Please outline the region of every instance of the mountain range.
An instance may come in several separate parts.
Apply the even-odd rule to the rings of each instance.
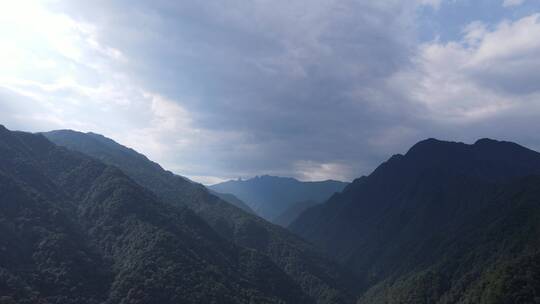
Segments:
[[[43,136],[20,132],[12,132],[0,126],[0,193],[2,205],[0,212],[0,299],[3,303],[248,303],[252,302],[271,303],[295,302],[312,303],[311,299],[303,293],[301,288],[265,255],[233,244],[222,238],[190,209],[174,207],[160,201],[155,195],[132,180],[116,167],[110,166],[85,155],[56,146]]]
[[[42,133],[51,141],[60,146],[88,155],[109,165],[117,167],[137,183],[171,206],[186,207],[194,212],[225,239],[239,246],[254,250],[270,258],[272,262],[295,282],[309,298],[316,303],[353,303],[357,289],[356,277],[322,254],[311,245],[284,228],[274,225],[255,215],[231,204],[214,195],[203,186],[165,170],[158,165],[132,149],[123,146],[104,136],[92,133],[84,133],[67,130]]]
[[[305,202],[309,201],[319,203],[326,201],[332,195],[337,192],[341,192],[348,183],[333,180],[310,182],[304,182],[291,178],[264,175],[245,180],[232,180],[210,186],[209,188],[215,191],[233,194],[250,206],[250,208],[262,217],[275,223],[278,218],[284,216],[294,205],[297,210],[302,206],[306,206]]]
[[[330,197],[326,201],[304,200],[281,202],[282,214],[273,219],[290,230],[271,223],[255,214],[259,209],[237,194],[206,187],[168,171],[138,152],[101,135],[64,130],[35,134],[11,131],[0,125],[0,279],[0,303],[311,303],[315,304],[436,303],[540,303],[540,153],[510,142],[482,139],[473,144],[468,144],[430,139],[418,143],[403,155],[394,155],[370,174],[345,185],[342,191],[315,191],[317,197],[326,192]],[[245,183],[265,185],[297,185],[301,182],[292,179],[264,176]],[[271,194],[280,187],[261,187]]]
[[[341,193],[335,195],[325,203],[308,209],[290,226],[293,231],[313,242],[357,274],[361,279],[365,291],[358,303],[539,303],[540,296],[540,154],[513,143],[482,139],[471,145],[430,139],[416,144],[404,155],[395,155],[368,176],[357,179]]]

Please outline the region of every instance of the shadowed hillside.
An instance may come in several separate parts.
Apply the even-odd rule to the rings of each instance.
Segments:
[[[253,302],[274,303],[312,302],[293,281],[265,256],[251,250],[238,247],[222,238],[189,209],[174,207],[160,202],[156,196],[134,182],[119,170],[79,153],[56,146],[41,135],[9,131],[0,125],[0,195],[2,206],[0,210],[0,291],[2,303],[247,303]]]
[[[410,149],[407,154],[394,156],[368,176],[356,180],[341,193],[334,195],[327,203],[308,209],[291,226],[292,230],[312,241],[355,271],[371,289],[362,297],[360,303],[532,303],[537,301],[539,281],[538,260],[540,233],[540,178],[528,176],[540,173],[540,154],[513,143],[483,139],[472,145],[430,139],[419,143]],[[528,269],[526,273],[517,275],[518,269]]]
[[[84,153],[121,169],[138,183],[154,193],[164,201],[175,206],[187,206],[201,217],[221,235],[239,245],[254,249],[265,254],[300,286],[304,292],[320,303],[349,303],[354,302],[354,298],[351,294],[355,292],[358,282],[349,274],[333,262],[326,258],[310,245],[285,229],[270,223],[254,215],[223,201],[209,192],[205,187],[164,170],[159,166],[133,150],[120,145],[111,140],[100,135],[70,131],[54,131],[45,134],[49,139],[59,145]]]
[[[319,204],[316,201],[304,201],[298,202],[293,204],[287,209],[279,216],[275,219],[275,223],[283,227],[287,227],[299,217],[306,210]]]

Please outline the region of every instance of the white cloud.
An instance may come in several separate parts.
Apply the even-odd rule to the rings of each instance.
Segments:
[[[169,99],[157,93],[147,91],[128,74],[121,70],[118,65],[130,64],[128,58],[118,49],[102,42],[96,26],[72,18],[65,14],[50,11],[43,1],[24,1],[19,2],[5,1],[0,12],[0,92],[0,122],[11,128],[32,131],[41,131],[66,128],[100,133],[115,139],[173,167],[179,167],[170,161],[176,153],[197,154],[193,149],[198,147],[197,143],[211,136],[194,127],[191,115],[182,105],[181,101]]]
[[[466,27],[462,40],[443,43],[436,41],[424,44],[420,48],[413,67],[395,74],[389,82],[396,91],[408,92],[408,99],[420,104],[426,109],[422,115],[438,121],[449,123],[472,123],[502,115],[517,109],[525,111],[539,104],[540,100],[535,100],[540,90],[540,15],[536,14],[511,22],[506,20],[490,30],[485,24],[475,22]]]
[[[300,180],[307,181],[316,181],[333,179],[338,180],[345,181],[349,180],[350,176],[357,172],[352,172],[351,173],[352,169],[349,164],[345,163],[319,163],[312,161],[303,161],[303,160],[295,163],[294,167],[297,173]]]
[[[423,5],[430,6],[436,9],[439,9],[443,0],[418,0],[419,4]]]
[[[525,1],[526,0],[504,0],[503,3],[503,7],[509,7],[522,5]]]
[[[192,180],[202,184],[205,185],[212,185],[224,182],[230,179],[228,179],[212,176],[200,176],[195,175],[191,176],[185,176]]]
[[[485,31],[479,38],[481,43],[475,48],[471,64],[477,66],[485,66],[497,62],[507,63],[519,59],[523,59],[527,61],[536,61],[540,55],[540,14],[535,14],[523,18],[514,22],[505,21],[501,23],[492,31]]]

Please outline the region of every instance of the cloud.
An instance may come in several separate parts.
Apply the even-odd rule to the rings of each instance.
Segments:
[[[540,127],[538,120],[534,118],[540,112],[540,92],[539,79],[540,46],[537,41],[540,37],[540,19],[538,13],[512,21],[503,21],[495,25],[474,22],[465,27],[462,38],[456,41],[441,42],[437,40],[422,44],[413,59],[414,64],[389,78],[387,89],[403,93],[403,101],[417,109],[409,114],[414,115],[417,126],[412,128],[419,134],[469,142],[481,137],[491,137],[519,142],[534,148],[540,147],[540,141],[531,134]]]
[[[442,3],[442,0],[418,0],[419,4],[427,6],[430,6],[436,9],[439,9]]]
[[[540,76],[538,72],[540,67],[540,19],[540,15],[535,14],[512,22],[504,21],[490,29],[487,25],[475,22],[465,28],[462,40],[443,43],[436,41],[424,44],[420,48],[413,68],[396,74],[393,81],[400,84],[407,83],[411,86],[409,99],[419,103],[426,107],[426,113],[442,121],[453,122],[473,122],[501,115],[518,107],[524,111],[535,104],[535,99],[540,92]]]
[[[0,41],[0,119],[15,128],[35,131],[59,128],[70,128],[101,133],[137,149],[175,172],[206,182],[265,174],[286,175],[308,180],[332,178],[347,180],[366,174],[389,155],[404,151],[416,141],[428,137],[467,140],[485,136],[506,137],[535,145],[535,138],[522,130],[539,126],[532,114],[538,113],[539,17],[533,14],[519,19],[492,23],[479,21],[468,24],[457,39],[419,43],[417,26],[421,7],[432,7],[443,15],[445,7],[442,1],[295,0],[286,2],[229,0],[217,2],[185,1],[73,1],[56,1],[53,5],[29,3],[34,18],[10,18],[0,29],[6,39]],[[46,21],[52,28],[39,25]]]
[[[504,0],[503,3],[503,7],[509,7],[522,5],[525,1],[526,0]]]
[[[300,160],[294,164],[294,168],[297,173],[299,178],[306,181],[317,181],[334,179],[335,180],[347,180],[350,178],[351,174],[355,174],[357,172],[351,172],[351,167],[346,163],[317,163],[309,161],[304,161]]]
[[[376,88],[391,74],[408,64],[409,52],[413,49],[414,32],[410,25],[415,15],[415,1],[389,1],[383,2],[349,1],[297,1],[279,4],[271,1],[231,1],[216,3],[186,1],[174,4],[158,2],[149,7],[146,2],[133,2],[127,17],[122,4],[108,3],[101,6],[70,2],[65,10],[82,22],[95,24],[102,44],[121,51],[129,62],[126,72],[135,83],[178,103],[191,115],[192,128],[206,134],[207,145],[200,141],[200,154],[208,155],[214,171],[233,176],[241,176],[268,173],[299,175],[294,168],[299,160],[322,164],[329,163],[329,158],[352,159],[363,139],[354,137],[355,130],[377,119],[370,114],[379,106],[350,96],[361,88]],[[359,161],[351,171],[362,171]],[[177,132],[185,137],[194,136],[189,132]],[[134,27],[133,22],[144,24],[144,28]],[[168,142],[178,141],[173,133]]]

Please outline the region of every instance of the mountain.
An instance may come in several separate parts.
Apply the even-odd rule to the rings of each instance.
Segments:
[[[221,193],[214,191],[210,190],[211,194],[212,194],[229,203],[249,213],[254,214],[256,213],[243,201],[238,198],[234,195],[229,193]]]
[[[540,178],[535,176],[517,180],[505,186],[499,188],[489,201],[489,206],[474,215],[468,216],[460,223],[461,227],[455,227],[450,231],[438,232],[416,252],[415,270],[394,275],[380,282],[366,292],[358,302],[363,304],[372,303],[464,303],[539,303],[540,281]]]
[[[318,202],[309,200],[305,201],[298,202],[293,204],[288,208],[279,216],[274,220],[275,223],[283,227],[287,227],[302,214],[306,210],[319,204]]]
[[[323,255],[311,245],[282,227],[276,226],[254,215],[228,203],[211,194],[205,187],[164,170],[157,164],[136,152],[100,135],[65,130],[44,133],[45,136],[58,145],[83,153],[119,168],[137,183],[153,193],[163,201],[173,206],[187,206],[203,219],[224,238],[232,241],[237,245],[255,250],[266,255],[301,288],[303,292],[319,303],[354,303],[357,291],[358,283],[355,277],[334,262]]]
[[[0,263],[0,303],[234,303],[313,303],[312,299],[306,296],[298,285],[266,256],[253,250],[240,247],[224,239],[188,208],[174,207],[161,201],[151,192],[138,185],[117,168],[84,155],[55,145],[41,135],[10,131],[0,125]]]
[[[416,144],[404,155],[395,155],[368,176],[357,179],[342,192],[331,197],[326,203],[307,209],[289,228],[314,243],[345,264],[363,280],[365,292],[358,303],[538,303],[540,292],[540,163],[540,154],[513,143],[482,139],[471,145],[430,139]]]
[[[315,182],[302,182],[292,178],[277,177],[265,175],[246,180],[233,180],[210,186],[209,188],[215,191],[233,194],[245,202],[258,214],[269,221],[273,221],[293,205],[302,201],[315,201],[321,203],[325,201],[333,194],[343,190],[347,183],[331,180]]]

